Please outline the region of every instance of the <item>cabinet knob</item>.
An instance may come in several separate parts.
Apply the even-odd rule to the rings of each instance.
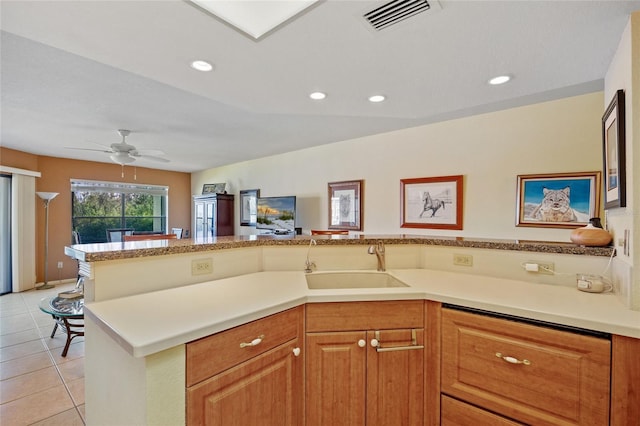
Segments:
[[[264,335],[260,335],[260,336],[252,340],[251,342],[247,343],[244,342],[240,343],[240,348],[250,347],[259,345],[262,341],[263,338],[264,340]]]
[[[379,346],[379,342],[376,338],[372,339],[370,343],[373,348],[374,346],[374,348]]]
[[[302,350],[298,347],[297,347],[293,349],[293,352],[294,356],[298,357],[300,355],[301,351]]]
[[[358,346],[362,348],[366,346],[366,341],[364,339],[360,339],[358,342]]]

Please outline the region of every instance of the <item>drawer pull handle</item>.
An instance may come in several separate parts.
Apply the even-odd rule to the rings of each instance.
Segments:
[[[380,339],[380,331],[375,331],[374,334],[375,338],[371,340],[371,346],[376,348],[376,352],[390,352],[394,351],[415,350],[424,349],[424,345],[417,345],[417,331],[414,329],[411,330],[412,337],[412,341],[411,345],[405,346],[396,346],[382,347],[382,343]]]
[[[261,343],[265,336],[264,335],[260,335],[260,336],[253,340],[249,343],[245,343],[245,342],[240,343],[240,348],[251,347],[259,345]]]
[[[297,347],[293,349],[293,352],[294,356],[298,357],[301,353],[301,349],[298,347]]]
[[[498,352],[497,354],[496,352],[496,357],[500,358],[505,361],[512,364],[516,364],[531,365],[530,361],[526,359],[522,360],[517,360],[519,359],[510,356],[506,356]]]

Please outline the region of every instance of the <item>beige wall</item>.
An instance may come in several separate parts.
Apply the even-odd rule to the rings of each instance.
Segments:
[[[640,164],[640,118],[637,113],[640,109],[640,12],[634,12],[622,36],[616,52],[605,77],[605,96],[603,102],[603,110],[607,107],[617,90],[621,89],[625,91],[625,128],[627,203],[626,207],[611,209],[607,211],[607,218],[617,246],[618,252],[614,264],[614,274],[619,277],[618,281],[629,284],[620,288],[624,301],[636,310],[640,310],[640,277],[633,273],[634,265],[640,264],[640,255],[635,248],[640,240],[640,218],[637,213],[637,206],[640,206],[640,192],[636,188],[640,181],[640,168],[634,165]],[[630,243],[630,252],[627,256],[623,251],[620,242],[624,238],[624,230],[629,230],[632,237]]]
[[[590,94],[449,121],[341,142],[208,170],[192,174],[192,191],[199,192],[203,183],[228,182],[236,195],[240,189],[259,188],[262,196],[296,195],[298,199],[298,225],[307,230],[327,227],[327,182],[357,179],[365,179],[364,214],[364,233],[398,233],[557,241],[569,241],[570,229],[527,228],[515,227],[517,179],[518,174],[600,171],[602,167],[600,125],[603,108],[603,93]],[[400,179],[464,174],[464,229],[460,231],[421,229],[400,228]],[[250,228],[242,227],[236,222],[236,233],[250,233]]]
[[[174,227],[190,228],[191,204],[191,191],[190,174],[137,167],[135,182],[133,174],[133,167],[129,166],[125,167],[125,178],[121,177],[121,167],[115,164],[74,160],[53,157],[39,156],[5,148],[0,148],[0,165],[41,172],[41,177],[36,180],[36,191],[59,192],[60,194],[50,203],[49,220],[49,281],[54,281],[60,278],[65,279],[74,277],[77,272],[77,263],[64,255],[64,246],[71,244],[71,202],[70,179],[85,179],[118,182],[133,182],[143,184],[165,185],[169,187],[169,228]],[[43,205],[39,200],[36,206],[36,279],[40,283],[44,278],[44,210]],[[57,261],[63,261],[63,269],[60,276],[57,269]]]

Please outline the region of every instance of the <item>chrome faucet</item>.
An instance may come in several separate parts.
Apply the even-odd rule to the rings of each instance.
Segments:
[[[307,253],[305,264],[305,270],[304,268],[305,273],[311,273],[316,266],[315,262],[311,261],[309,257],[311,246],[317,244],[315,239],[312,238],[310,241]]]
[[[378,240],[376,245],[370,245],[368,249],[368,254],[375,254],[377,257],[377,270],[383,272],[386,270],[385,249],[383,241]]]

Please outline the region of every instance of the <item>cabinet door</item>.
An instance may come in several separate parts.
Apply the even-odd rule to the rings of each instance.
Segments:
[[[216,211],[216,235],[221,236],[234,235],[234,203],[233,196],[229,198],[220,198],[217,200]]]
[[[422,425],[424,421],[424,329],[384,330],[377,332],[371,331],[367,332],[368,339],[367,360],[367,383],[366,412],[367,426],[407,425],[405,426]],[[379,341],[378,349],[371,344],[372,339]]]
[[[207,236],[216,236],[216,201],[210,201],[205,204],[206,216],[206,221],[205,232]]]
[[[307,368],[306,387],[307,414],[306,421],[307,426],[321,425],[326,426],[359,426],[365,424],[365,396],[366,332],[337,332],[335,333],[311,333],[307,334],[306,364]]]
[[[304,395],[303,380],[304,361],[301,356],[295,356],[292,350],[298,346],[298,338],[276,348],[187,389],[187,425],[232,426],[262,425],[267,426],[298,426],[302,424]]]
[[[194,238],[201,238],[205,236],[205,228],[206,224],[205,211],[205,202],[196,202],[194,205],[195,215],[194,234]]]

